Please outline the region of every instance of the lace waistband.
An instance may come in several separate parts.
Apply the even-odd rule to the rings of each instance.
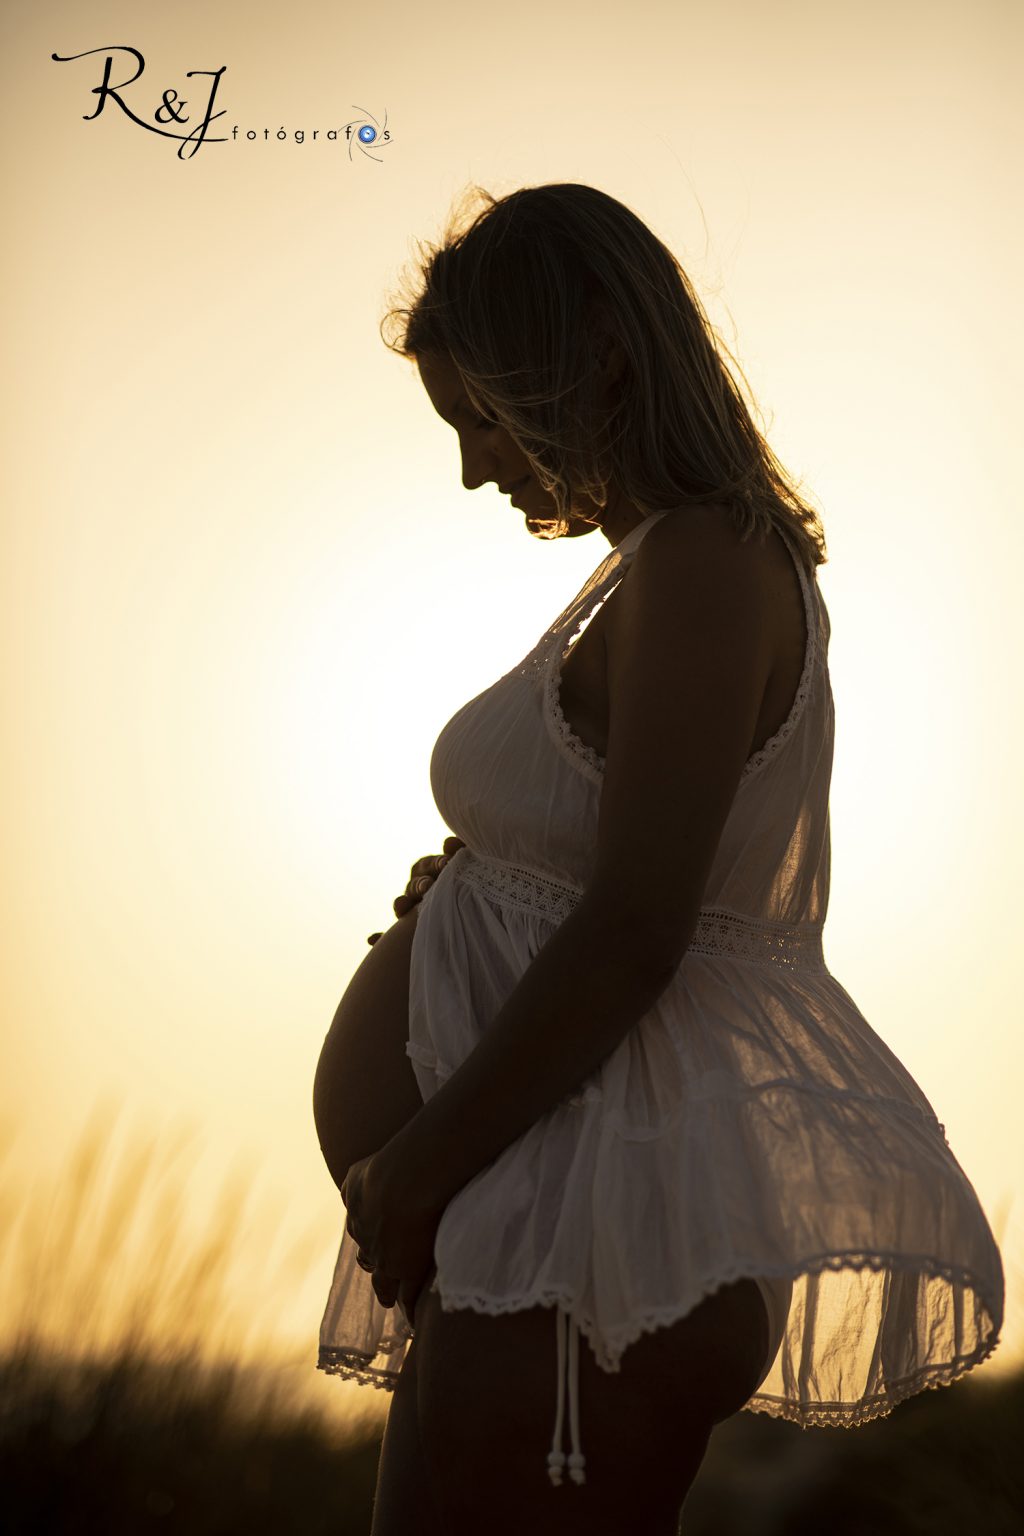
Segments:
[[[687,951],[710,956],[727,956],[752,964],[775,969],[825,971],[821,925],[811,924],[788,926],[743,916],[721,908],[701,907],[697,925]],[[501,905],[513,907],[558,923],[566,918],[584,893],[582,889],[522,866],[479,854],[465,847],[458,850],[448,866],[452,877],[468,882]]]

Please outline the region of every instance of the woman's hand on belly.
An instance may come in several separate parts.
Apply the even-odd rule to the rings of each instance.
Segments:
[[[413,863],[405,892],[398,896],[393,903],[393,909],[399,919],[413,910],[436,880],[441,871],[458,850],[466,846],[464,842],[453,834],[444,841],[442,854],[424,856]],[[367,941],[371,946],[382,937],[382,931],[369,935]]]
[[[410,1322],[415,1315],[416,1302],[433,1267],[436,1232],[448,1201],[433,1198],[428,1183],[419,1179],[417,1170],[404,1165],[401,1156],[392,1156],[387,1147],[355,1164],[347,1173],[341,1191],[347,1214],[346,1229],[372,1268],[372,1286],[382,1306],[391,1307],[398,1303]]]

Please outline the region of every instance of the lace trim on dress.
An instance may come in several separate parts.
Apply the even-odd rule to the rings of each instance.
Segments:
[[[599,1367],[612,1374],[619,1372],[622,1352],[643,1335],[676,1323],[721,1286],[748,1277],[798,1279],[802,1276],[843,1270],[923,1274],[972,1291],[981,1297],[991,1317],[999,1311],[977,1276],[964,1267],[944,1263],[929,1255],[849,1251],[809,1256],[788,1267],[738,1259],[701,1281],[690,1299],[643,1312],[603,1337],[589,1314],[579,1312],[577,1300],[563,1289],[549,1288],[498,1297],[479,1292],[444,1289],[442,1304],[445,1311],[469,1309],[484,1315],[505,1315],[534,1307],[559,1305],[572,1315],[580,1331],[588,1338]],[[925,1388],[943,1386],[959,1378],[993,1353],[1001,1337],[994,1332],[973,1350],[941,1364],[922,1365],[902,1378],[886,1380],[884,1392],[866,1397],[852,1405],[833,1402],[799,1403],[755,1391],[743,1408],[787,1419],[801,1427],[822,1426],[853,1427],[888,1414],[897,1403]]]
[[[804,662],[796,693],[789,714],[777,732],[747,760],[741,774],[741,783],[778,753],[784,743],[794,732],[803,714],[810,692],[820,641],[818,607],[815,595],[816,585],[814,578],[809,577],[802,560],[782,527],[777,524],[778,530],[796,566],[803,599],[806,628],[806,640]]]
[[[593,747],[583,742],[571,729],[562,711],[559,697],[561,678],[560,668],[547,672],[545,684],[545,704],[563,750],[592,781],[600,783],[603,778],[606,761]]]
[[[442,1306],[445,1311],[470,1310],[495,1317],[540,1306],[561,1306],[588,1340],[600,1367],[611,1374],[619,1372],[622,1352],[643,1335],[676,1323],[721,1286],[749,1277],[797,1280],[802,1276],[840,1270],[910,1272],[940,1279],[980,1295],[991,1317],[999,1310],[975,1274],[961,1266],[943,1263],[930,1255],[849,1251],[809,1256],[789,1266],[767,1266],[756,1260],[737,1260],[703,1279],[690,1299],[641,1313],[605,1339],[601,1337],[591,1316],[578,1312],[576,1298],[563,1289],[547,1288],[498,1297],[479,1292],[443,1290]],[[758,1412],[787,1420],[801,1427],[854,1427],[888,1415],[897,1404],[923,1390],[952,1384],[993,1354],[1002,1336],[995,1332],[973,1350],[946,1363],[922,1366],[901,1378],[886,1380],[884,1391],[849,1405],[835,1402],[799,1403],[756,1391],[740,1411]],[[321,1348],[318,1368],[392,1391],[400,1373],[370,1369],[358,1352]]]
[[[368,1358],[363,1352],[320,1346],[316,1369],[385,1391],[393,1391],[398,1378],[398,1373],[372,1367],[368,1362]],[[389,1353],[382,1348],[378,1353]]]
[[[825,971],[822,943],[823,924],[786,925],[766,922],[720,908],[702,907],[688,951],[710,956],[724,956],[772,969]],[[463,848],[458,850],[450,865],[451,877],[467,882],[502,905],[508,906],[557,923],[567,918],[583,894],[582,889],[536,871]]]
[[[541,670],[543,708],[552,736],[563,753],[584,776],[598,784],[602,783],[607,760],[574,733],[562,710],[560,700],[562,663],[568,656],[586,622],[606,602],[622,578],[635,549],[635,544],[610,568],[599,567],[588,584],[518,669],[525,675]],[[778,530],[797,568],[804,608],[806,635],[803,667],[791,708],[782,726],[745,762],[740,779],[741,783],[772,759],[796,730],[810,695],[813,677],[820,646],[820,622],[814,586],[799,555],[781,526]],[[589,613],[581,612],[584,597],[590,602]],[[566,641],[565,632],[575,620],[575,629]]]
[[[751,964],[791,970],[825,971],[822,943],[823,924],[784,925],[769,924],[718,908],[701,908],[697,928],[687,950],[711,956],[727,956]]]
[[[501,903],[549,920],[560,922],[565,919],[577,904],[583,893],[582,889],[525,867],[492,857],[478,854],[466,846],[458,850],[450,862],[450,875],[465,882]]]

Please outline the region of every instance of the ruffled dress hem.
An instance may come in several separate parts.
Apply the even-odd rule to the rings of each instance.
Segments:
[[[541,1288],[514,1295],[495,1296],[477,1291],[442,1290],[436,1281],[432,1289],[439,1293],[443,1312],[469,1310],[488,1316],[508,1315],[536,1307],[558,1307],[569,1316],[589,1342],[598,1365],[610,1375],[620,1372],[622,1353],[642,1336],[676,1323],[724,1285],[746,1278],[798,1280],[801,1276],[841,1270],[921,1273],[969,1288],[981,1296],[991,1317],[999,1313],[976,1276],[959,1266],[943,1264],[930,1256],[901,1253],[850,1253],[819,1255],[792,1266],[740,1265],[703,1285],[694,1299],[644,1312],[607,1337],[600,1334],[592,1317],[580,1311],[572,1288]],[[924,1390],[937,1389],[959,1380],[993,1354],[1002,1337],[997,1331],[970,1351],[947,1361],[922,1366],[904,1376],[887,1379],[885,1392],[868,1395],[853,1403],[815,1401],[804,1404],[759,1390],[739,1409],[782,1419],[803,1428],[822,1427],[853,1428],[890,1414],[899,1403]],[[401,1371],[372,1366],[372,1360],[388,1356],[410,1339],[412,1333],[384,1339],[375,1354],[320,1345],[317,1369],[385,1391],[393,1391]]]

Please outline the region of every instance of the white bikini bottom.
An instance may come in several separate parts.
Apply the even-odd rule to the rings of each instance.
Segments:
[[[553,1484],[560,1485],[562,1481],[562,1469],[568,1464],[570,1478],[579,1485],[585,1482],[585,1458],[580,1448],[578,1392],[579,1327],[560,1307],[555,1306],[558,1361],[558,1389],[557,1408],[552,1448],[547,1457],[548,1474]],[[755,1388],[761,1385],[771,1370],[784,1336],[792,1299],[793,1281],[788,1277],[753,1277],[764,1300],[768,1316],[769,1334],[767,1354]],[[572,1450],[567,1458],[562,1449],[563,1425],[567,1351],[568,1357],[569,1405]]]

